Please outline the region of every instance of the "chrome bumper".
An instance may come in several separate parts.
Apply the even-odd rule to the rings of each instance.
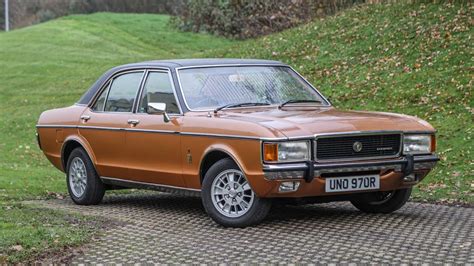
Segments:
[[[332,173],[360,172],[369,171],[392,170],[398,172],[403,172],[405,176],[409,175],[418,170],[428,170],[433,169],[439,159],[437,155],[431,154],[433,155],[420,155],[416,156],[408,155],[397,159],[370,161],[358,162],[319,163],[311,161],[303,163],[275,164],[263,164],[263,170],[266,177],[271,180],[286,179],[300,179],[304,178],[309,183],[314,177],[321,176],[321,174]]]

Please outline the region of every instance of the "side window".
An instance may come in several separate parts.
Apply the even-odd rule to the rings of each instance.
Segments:
[[[136,97],[137,92],[140,85],[140,82],[144,72],[134,72],[132,73],[124,74],[114,79],[109,89],[110,90],[105,106],[105,111],[112,112],[131,112],[133,107],[134,100]]]
[[[109,89],[110,85],[110,81],[105,87],[105,88],[100,95],[97,100],[92,107],[92,110],[95,111],[102,111],[104,110],[105,102]]]
[[[141,98],[138,113],[147,113],[147,106],[149,102],[162,103],[166,103],[166,112],[173,114],[180,114],[179,108],[177,104],[172,86],[168,73],[158,72],[150,72],[146,81]]]

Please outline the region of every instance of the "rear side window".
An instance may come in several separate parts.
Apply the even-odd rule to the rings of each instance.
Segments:
[[[150,72],[147,79],[143,90],[138,112],[143,113],[147,113],[147,107],[149,102],[158,103],[166,103],[166,112],[173,114],[179,114],[180,112],[176,100],[170,79],[169,74],[162,72]]]
[[[106,102],[104,111],[109,112],[131,112],[133,107],[134,100],[138,91],[143,74],[142,70],[141,72],[135,72],[122,75],[117,77],[113,80],[111,85],[109,89],[108,97]]]

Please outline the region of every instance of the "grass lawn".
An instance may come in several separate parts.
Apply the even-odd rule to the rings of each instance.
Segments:
[[[60,212],[40,210],[20,204],[21,200],[40,199],[67,194],[64,175],[51,166],[37,147],[34,135],[37,118],[46,109],[71,105],[106,69],[119,64],[155,59],[201,57],[246,57],[276,59],[291,64],[330,97],[335,106],[347,109],[360,109],[399,112],[418,116],[429,121],[438,129],[438,150],[442,160],[436,169],[414,192],[417,200],[474,202],[473,115],[473,82],[472,7],[444,4],[440,5],[421,5],[363,6],[290,30],[255,40],[239,42],[202,34],[178,32],[167,25],[168,16],[96,13],[92,15],[71,16],[0,35],[0,262],[17,262],[49,249],[56,250],[65,245],[75,245],[87,240],[96,230],[92,218],[67,215]]]
[[[61,246],[83,243],[94,231],[94,227],[84,226],[93,219],[45,210],[39,211],[19,203],[21,200],[55,197],[57,193],[66,195],[66,187],[64,174],[53,168],[37,147],[35,136],[35,124],[40,113],[45,110],[70,105],[77,101],[84,91],[107,69],[120,64],[147,60],[185,57],[198,57],[210,49],[228,47],[232,41],[207,35],[177,32],[168,26],[169,16],[97,13],[85,16],[71,16],[7,33],[0,33],[0,205],[0,262],[19,262],[47,249],[58,250]]]

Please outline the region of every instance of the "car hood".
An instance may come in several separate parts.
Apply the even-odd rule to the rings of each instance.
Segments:
[[[415,117],[404,115],[391,113],[358,111],[341,111],[331,107],[323,107],[325,108],[307,109],[288,108],[285,110],[280,110],[276,108],[257,108],[226,110],[219,115],[220,118],[258,123],[258,124],[274,131],[278,131],[282,134],[288,137],[295,137],[310,136],[316,134],[348,132],[361,131],[434,131],[433,127],[425,121]]]

